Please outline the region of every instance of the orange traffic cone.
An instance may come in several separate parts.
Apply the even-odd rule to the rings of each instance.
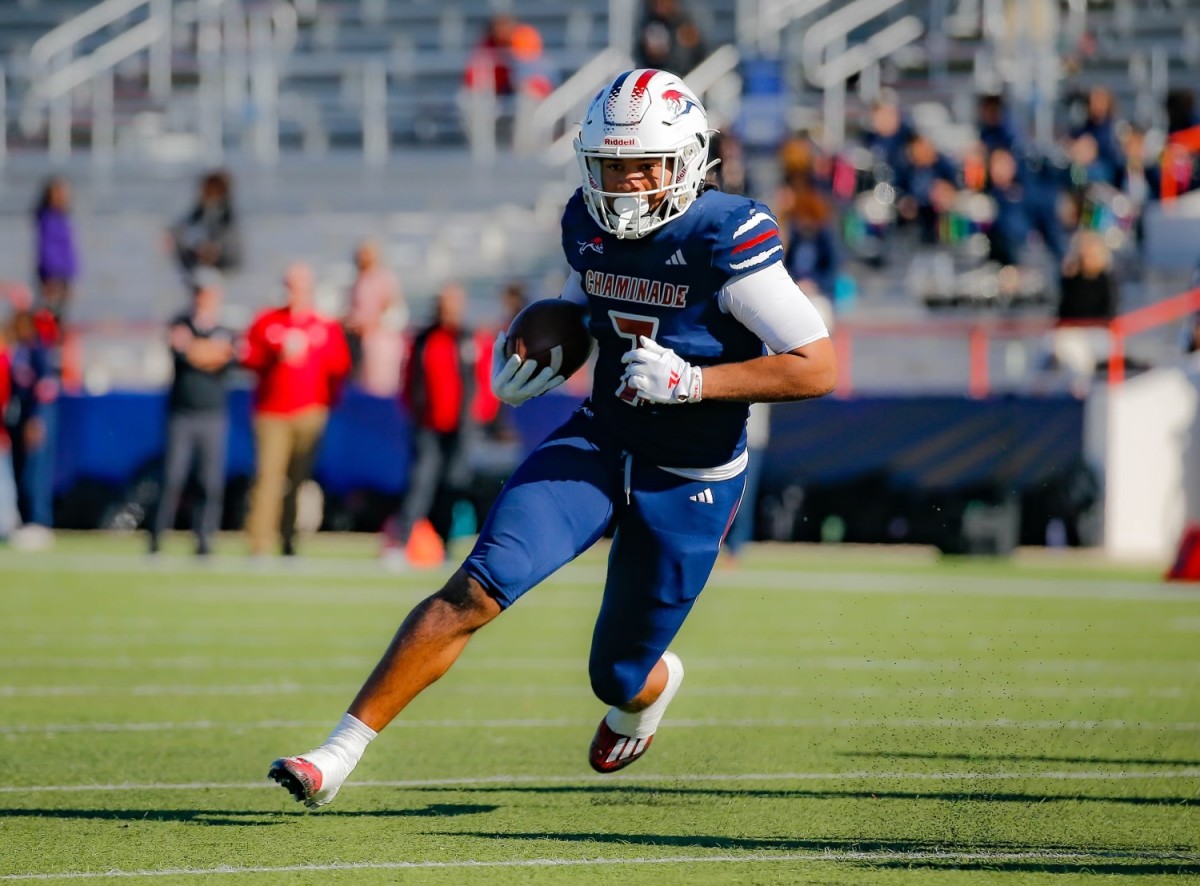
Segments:
[[[420,568],[429,568],[439,566],[445,561],[445,547],[440,537],[427,519],[421,519],[414,526],[406,548],[406,555],[410,565]]]
[[[1200,581],[1200,524],[1191,524],[1185,527],[1179,546],[1176,560],[1166,576],[1166,580],[1187,581]]]

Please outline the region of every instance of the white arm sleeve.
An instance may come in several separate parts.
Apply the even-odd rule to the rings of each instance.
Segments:
[[[586,292],[582,286],[582,278],[578,271],[572,270],[564,283],[560,296],[561,298],[586,307],[588,300]]]
[[[775,262],[765,268],[731,279],[719,293],[719,303],[723,311],[730,314],[760,338],[772,352],[779,354],[789,352],[829,335],[826,325],[816,308],[790,277],[781,263]]]

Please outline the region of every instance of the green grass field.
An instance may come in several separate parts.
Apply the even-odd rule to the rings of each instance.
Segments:
[[[334,805],[309,813],[264,777],[273,757],[304,751],[324,739],[410,606],[441,583],[443,572],[385,573],[372,561],[370,538],[321,539],[299,561],[254,564],[232,553],[205,565],[189,559],[182,537],[160,560],[147,561],[132,537],[78,536],[39,554],[0,550],[0,740],[7,775],[0,786],[0,880],[134,876],[161,882],[400,882],[417,884],[1083,883],[1131,876],[1146,884],[1200,877],[1200,588],[1161,585],[1153,573],[1048,556],[1005,562],[941,560],[923,551],[770,547],[756,549],[738,569],[718,570],[675,646],[689,673],[648,756],[619,776],[594,776],[584,755],[602,708],[587,688],[586,657],[605,564],[600,550],[569,567],[476,637],[455,669],[377,740]]]

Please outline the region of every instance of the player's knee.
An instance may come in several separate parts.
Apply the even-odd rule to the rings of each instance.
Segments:
[[[491,620],[500,610],[499,605],[479,582],[460,569],[455,572],[441,589],[432,598],[449,606],[458,614],[481,624]]]
[[[627,704],[636,697],[645,684],[648,674],[641,673],[639,669],[613,661],[603,660],[593,657],[589,665],[589,674],[593,693],[602,703],[619,707]]]

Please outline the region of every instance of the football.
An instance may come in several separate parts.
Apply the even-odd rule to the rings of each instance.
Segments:
[[[524,308],[513,320],[506,334],[505,355],[519,354],[523,359],[533,359],[541,369],[548,366],[556,373],[568,378],[585,364],[591,352],[591,338],[586,326],[584,307],[562,298],[550,298],[533,302]]]

